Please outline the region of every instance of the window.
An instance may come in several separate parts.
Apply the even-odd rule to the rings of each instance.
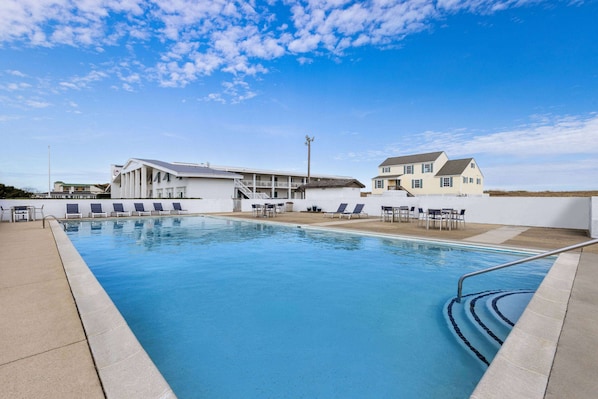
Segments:
[[[383,167],[382,169],[382,173],[390,173],[391,169],[391,167]]]
[[[473,178],[469,178],[469,183],[472,183],[473,185],[474,179]]]
[[[384,187],[384,180],[378,179],[374,182],[376,190],[377,189],[383,189]]]
[[[433,173],[433,163],[425,163],[423,164],[422,165],[422,173]]]
[[[453,178],[451,177],[443,177],[441,178],[440,179],[440,187],[452,187],[453,185]]]
[[[411,188],[423,188],[423,180],[421,179],[412,179],[411,184]]]
[[[186,191],[185,187],[176,187],[176,198],[185,198],[185,195]]]
[[[414,174],[414,166],[412,165],[405,165],[404,168],[404,174]]]
[[[472,169],[476,169],[474,168],[476,167],[474,162],[471,162],[470,166]]]
[[[476,184],[479,185],[483,184],[482,183],[481,178],[477,178],[476,180]]]
[[[463,179],[463,183],[466,184],[468,183],[468,178],[464,176]]]

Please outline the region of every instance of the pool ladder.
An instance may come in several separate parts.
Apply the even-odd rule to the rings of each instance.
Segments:
[[[471,277],[508,267],[527,262],[539,259],[558,254],[580,248],[596,244],[598,244],[598,239],[594,239],[588,241],[550,251],[515,261],[510,262],[485,269],[465,274],[459,278],[456,302],[460,304],[462,296],[462,288],[464,280]]]

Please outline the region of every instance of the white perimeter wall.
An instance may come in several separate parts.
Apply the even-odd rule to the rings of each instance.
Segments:
[[[242,212],[251,212],[251,204],[270,202],[280,203],[293,202],[293,212],[306,211],[309,206],[317,205],[324,211],[335,211],[341,202],[348,202],[348,210],[351,211],[357,202],[365,204],[364,211],[372,216],[379,216],[381,206],[410,206],[420,207],[425,210],[429,208],[445,208],[466,209],[466,222],[557,228],[568,228],[589,231],[592,237],[598,238],[598,197],[437,197],[433,196],[423,197],[392,198],[377,196],[349,199],[320,199],[316,201],[308,199],[278,200],[241,200]],[[153,202],[161,202],[165,209],[172,209],[172,202],[178,202],[191,213],[209,213],[232,212],[234,199],[113,199],[91,200],[47,200],[43,199],[19,200],[8,200],[0,199],[0,204],[4,209],[19,205],[44,206],[44,214],[64,218],[67,203],[78,203],[81,211],[86,217],[90,210],[90,203],[101,203],[106,212],[113,211],[112,204],[116,202],[122,202],[126,210],[134,210],[133,202],[143,202],[146,209],[153,209]]]
[[[315,200],[315,205],[317,205],[317,201],[322,200],[328,200],[348,202],[345,200],[360,200],[361,192],[359,188],[346,187],[344,188],[330,188],[322,189],[316,188],[310,189],[306,189],[305,194],[306,200],[314,202]]]

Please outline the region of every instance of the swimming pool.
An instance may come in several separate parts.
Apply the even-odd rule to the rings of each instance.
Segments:
[[[69,222],[69,237],[112,299],[179,398],[301,398],[467,398],[484,371],[457,343],[448,331],[442,313],[443,304],[455,294],[456,282],[461,274],[526,256],[520,254],[376,237],[346,234],[204,217],[171,218],[167,217],[94,222]],[[469,281],[466,288],[469,292],[498,288],[536,289],[552,261],[542,260],[509,270],[489,274]]]

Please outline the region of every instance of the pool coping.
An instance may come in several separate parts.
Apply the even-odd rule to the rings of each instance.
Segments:
[[[51,220],[50,225],[75,303],[82,322],[96,368],[107,398],[175,399],[176,396],[169,385],[142,346],[108,295],[93,274],[57,221]]]
[[[556,260],[493,360],[477,385],[470,398],[475,399],[517,399],[521,398],[534,399],[544,398],[546,392],[565,318],[577,270],[581,257],[581,253],[562,253]]]
[[[492,398],[511,399],[525,397],[531,399],[544,398],[557,347],[581,255],[577,253],[564,253],[559,256],[538,288],[532,299],[471,395],[473,399]],[[57,222],[52,220],[50,224],[84,328],[98,372],[108,399],[121,397],[170,399],[177,397],[138,341],[124,319]],[[415,238],[390,234],[365,232],[292,223],[244,220],[249,222],[272,224],[318,231],[328,231],[403,240],[454,245],[462,247],[532,253],[542,252],[538,250],[488,244],[463,243],[449,240]],[[211,215],[208,217],[230,219],[225,217]]]

